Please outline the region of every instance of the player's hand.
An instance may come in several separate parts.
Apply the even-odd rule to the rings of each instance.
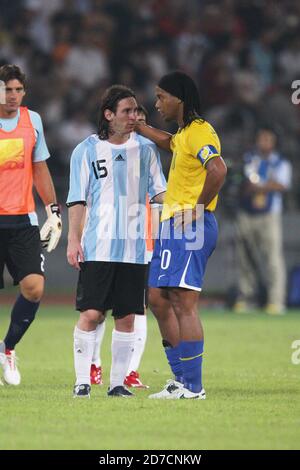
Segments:
[[[45,206],[46,212],[48,217],[41,230],[40,231],[40,237],[43,248],[50,252],[55,249],[61,236],[62,230],[62,223],[60,210],[58,205],[54,203]]]
[[[195,220],[196,220],[202,216],[203,212],[203,211],[192,208],[194,209],[189,209],[178,211],[174,213],[174,226],[175,230],[179,228],[181,228],[184,230],[186,226],[190,224]]]
[[[143,127],[145,127],[146,123],[146,120],[137,120],[136,122],[135,120],[134,127],[134,131],[138,133],[140,133]]]
[[[69,240],[68,242],[67,253],[67,257],[69,264],[79,270],[80,270],[80,266],[79,264],[80,262],[84,262],[84,256],[82,248],[80,241],[76,240]]]
[[[195,211],[196,212],[194,209],[188,209],[184,210],[175,212],[174,217],[174,226],[175,230],[179,228],[185,229],[183,228],[188,224],[192,223],[193,219],[194,221],[196,217]]]

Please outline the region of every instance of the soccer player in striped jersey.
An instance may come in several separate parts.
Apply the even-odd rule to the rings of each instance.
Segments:
[[[148,279],[149,267],[153,252],[153,231],[152,216],[156,219],[158,215],[156,204],[150,204],[148,195],[147,194],[146,203],[146,212],[145,216],[146,232],[146,243],[148,264],[146,269],[145,284],[145,315],[135,315],[134,322],[134,332],[135,334],[134,349],[129,365],[126,377],[124,383],[127,387],[140,388],[148,388],[148,386],[143,384],[138,371],[139,367],[145,347],[147,336],[147,318],[146,316],[148,304]],[[96,340],[94,352],[92,360],[90,376],[91,380],[91,384],[98,385],[103,385],[103,372],[101,360],[101,347],[105,330],[105,321],[97,326],[96,331]],[[137,122],[147,123],[148,113],[144,106],[139,105],[137,109]]]
[[[147,262],[147,253],[145,239],[145,201],[148,192],[151,201],[162,202],[166,184],[156,146],[150,141],[134,132],[137,114],[137,104],[134,92],[128,88],[121,85],[115,85],[106,90],[102,98],[98,134],[91,135],[76,147],[71,157],[70,178],[70,185],[67,203],[69,210],[69,230],[67,254],[69,263],[80,271],[77,288],[76,309],[80,311],[80,316],[74,332],[74,356],[76,379],[74,390],[74,397],[90,397],[90,371],[96,340],[96,328],[104,322],[107,310],[112,309],[115,325],[112,335],[112,359],[108,397],[130,397],[134,395],[123,385],[134,347],[134,314],[144,315],[144,281]],[[83,216],[85,217],[82,237],[81,232]]]
[[[179,128],[176,134],[172,135],[144,124],[138,126],[139,132],[173,154],[168,180],[168,185],[162,213],[159,238],[156,243],[150,268],[149,283],[149,303],[158,321],[167,358],[174,376],[174,380],[170,380],[161,392],[149,396],[154,399],[205,399],[206,395],[202,383],[202,362],[204,339],[202,324],[198,315],[198,302],[207,261],[216,246],[218,228],[214,215],[219,191],[225,179],[226,166],[220,155],[220,143],[217,135],[211,125],[200,117],[200,100],[196,86],[192,79],[183,72],[176,71],[163,76],[156,87],[156,107],[166,121],[176,121]]]

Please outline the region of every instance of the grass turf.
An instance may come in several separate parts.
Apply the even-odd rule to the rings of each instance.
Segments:
[[[293,312],[281,317],[270,317],[263,314],[239,315],[224,311],[203,311],[202,316],[206,335],[205,342],[204,381],[207,394],[207,401],[177,401],[147,400],[147,394],[161,389],[170,374],[162,349],[160,337],[156,322],[150,313],[148,317],[148,341],[140,370],[142,380],[151,386],[150,391],[137,390],[135,399],[107,398],[106,393],[109,375],[112,319],[109,318],[102,350],[105,385],[101,387],[93,386],[91,400],[72,399],[72,391],[74,379],[72,349],[73,327],[77,317],[72,308],[42,305],[38,318],[17,348],[23,381],[19,387],[0,386],[0,449],[158,449],[300,449],[300,365],[293,365],[291,360],[293,340],[300,339],[300,312]],[[9,307],[1,307],[0,330],[3,337],[8,323]]]

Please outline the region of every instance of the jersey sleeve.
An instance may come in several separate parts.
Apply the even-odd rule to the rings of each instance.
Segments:
[[[158,151],[156,146],[154,144],[150,146],[151,159],[150,162],[149,180],[148,185],[148,190],[150,201],[157,195],[161,193],[166,191],[166,181],[163,173],[161,164],[160,155]]]
[[[290,162],[286,160],[282,160],[280,166],[280,171],[277,171],[274,179],[275,179],[277,183],[281,184],[286,190],[290,189],[292,180],[292,168]]]
[[[50,156],[50,154],[45,140],[44,131],[43,127],[42,120],[39,114],[35,112],[30,110],[29,113],[32,124],[35,130],[36,136],[36,142],[33,153],[33,161],[34,163],[43,161],[47,160]]]
[[[200,160],[200,161],[204,168],[210,160],[216,157],[220,157],[220,145],[218,137],[213,128],[202,125],[201,124],[197,125],[195,125],[190,127],[188,136],[187,140],[187,144],[190,152],[194,157]]]
[[[88,158],[87,147],[84,143],[80,143],[74,150],[71,156],[70,164],[70,168],[69,191],[67,201],[67,205],[71,205],[76,202],[81,203],[86,203],[88,194],[89,180],[89,171]]]
[[[173,153],[174,147],[174,141],[175,135],[172,135],[170,142],[170,149]]]

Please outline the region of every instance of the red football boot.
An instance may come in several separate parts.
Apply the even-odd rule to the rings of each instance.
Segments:
[[[103,385],[102,373],[102,369],[100,365],[100,367],[98,367],[94,364],[91,364],[90,374],[91,384],[92,385]]]
[[[125,378],[124,383],[125,386],[136,388],[149,388],[149,386],[142,383],[139,377],[139,376],[138,372],[134,371],[131,371],[129,375]]]

